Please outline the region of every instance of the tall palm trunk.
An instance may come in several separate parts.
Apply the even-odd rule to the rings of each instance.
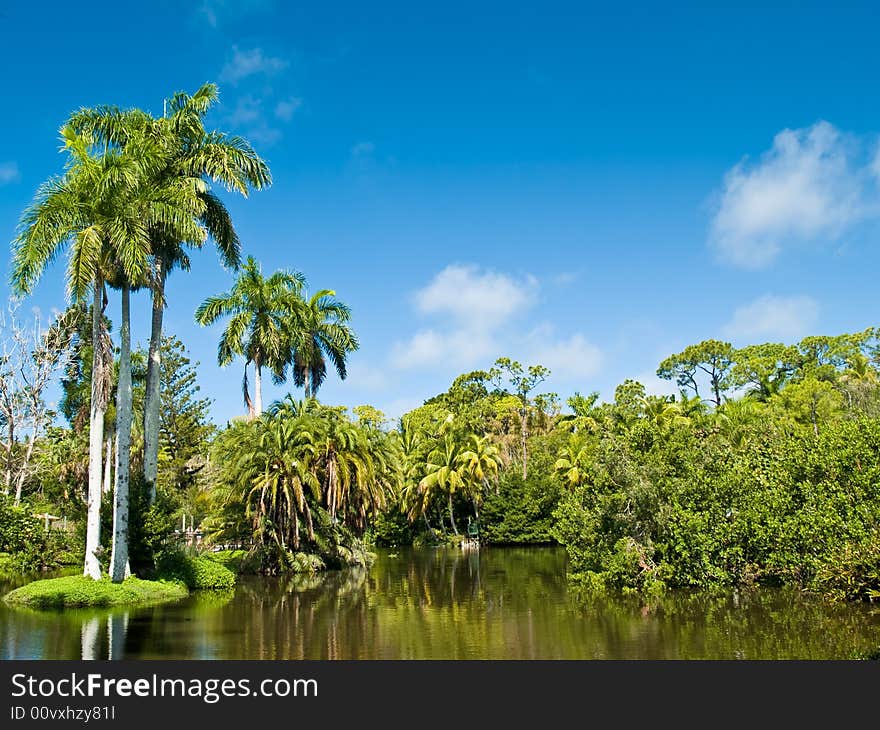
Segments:
[[[101,567],[96,553],[100,547],[100,512],[102,492],[102,450],[104,434],[104,417],[106,409],[105,368],[102,341],[102,301],[103,285],[97,278],[94,284],[94,293],[92,315],[92,337],[93,353],[90,410],[88,499],[84,575],[99,580],[101,575]]]
[[[307,366],[304,373],[304,396],[307,401],[311,396],[311,385],[310,370]]]
[[[456,536],[460,534],[459,533],[454,518],[453,502],[451,490],[448,496],[448,505],[450,521],[452,528],[453,532]]]
[[[114,492],[113,533],[110,573],[111,580],[116,583],[121,582],[126,576],[128,561],[129,481],[130,448],[132,417],[132,398],[130,340],[130,294],[129,285],[124,283],[121,292],[122,305],[120,335],[120,361],[117,394],[117,417],[116,428],[118,453]]]
[[[144,452],[143,456],[144,476],[148,492],[148,503],[152,504],[155,500],[158,471],[159,431],[160,411],[161,349],[162,330],[164,309],[165,271],[162,260],[157,257],[155,263],[155,281],[152,296],[151,330],[146,377],[143,420],[144,440]]]
[[[102,493],[107,494],[111,492],[112,486],[113,443],[113,437],[111,436],[106,439],[105,447],[104,466],[104,472],[102,488]]]
[[[263,410],[262,403],[262,391],[261,368],[261,364],[259,359],[255,359],[255,366],[254,389],[255,390],[254,405],[255,416],[258,418],[262,415]]]

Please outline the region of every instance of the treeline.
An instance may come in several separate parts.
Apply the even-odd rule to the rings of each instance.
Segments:
[[[401,419],[407,484],[399,499],[399,515],[431,517],[430,526],[455,531],[454,518],[479,520],[482,538],[491,542],[560,542],[568,549],[572,574],[591,585],[644,590],[673,587],[787,582],[842,597],[874,598],[880,588],[878,521],[880,517],[880,349],[877,328],[851,334],[808,337],[793,345],[770,343],[739,348],[713,339],[689,347],[661,362],[657,374],[678,384],[678,396],[648,395],[643,384],[628,379],[617,388],[613,402],[600,403],[598,393],[569,397],[565,414],[554,393],[533,394],[548,372],[500,360],[493,369],[462,375],[450,389]],[[466,478],[466,459],[444,459],[475,437],[494,450],[500,461],[482,481]],[[413,535],[387,516],[376,525],[381,540],[402,540]],[[462,474],[461,479],[447,478],[445,489],[426,477],[441,467],[445,475]]]

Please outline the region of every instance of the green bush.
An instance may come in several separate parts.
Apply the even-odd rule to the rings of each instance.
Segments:
[[[649,439],[643,423],[635,439],[629,434],[605,433],[600,439],[583,485],[566,490],[556,510],[554,533],[567,548],[572,573],[593,575],[587,582],[644,590],[657,584],[679,587],[752,584],[791,584],[845,597],[873,598],[880,587],[880,538],[875,537],[880,518],[880,421],[866,419],[825,424],[817,437],[811,429],[783,428],[771,422],[755,425],[744,448],[733,448],[718,431],[697,429],[688,424],[655,430]]]
[[[157,573],[160,579],[171,581],[179,581],[191,590],[228,590],[234,587],[236,579],[234,572],[215,560],[202,556],[189,556],[181,552],[173,552],[161,555],[157,562]]]
[[[0,553],[5,553],[10,556],[4,560],[4,571],[30,572],[57,567],[80,557],[70,554],[71,535],[59,529],[46,530],[43,521],[33,515],[34,508],[26,502],[16,506],[11,498],[0,494]]]
[[[107,578],[96,581],[84,576],[70,576],[66,577],[35,581],[12,591],[3,599],[12,604],[26,605],[37,608],[90,607],[100,607],[158,602],[177,599],[187,596],[187,589],[179,583],[158,581],[147,581],[132,577],[118,584],[114,584]]]
[[[225,550],[209,552],[205,553],[202,557],[218,563],[226,567],[232,571],[237,575],[248,574],[257,574],[260,572],[261,560],[260,556],[253,551],[248,551],[241,549]]]
[[[880,600],[880,530],[875,530],[866,538],[856,543],[847,542],[835,550],[818,570],[812,586],[827,597],[837,600],[864,600],[873,601]]]

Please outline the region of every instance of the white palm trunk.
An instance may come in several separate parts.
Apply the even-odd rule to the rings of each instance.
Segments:
[[[154,502],[156,494],[156,485],[158,474],[158,464],[160,409],[161,351],[162,330],[164,310],[164,272],[161,261],[157,260],[155,264],[156,287],[152,297],[151,334],[149,346],[144,403],[144,477],[147,484],[149,505]]]
[[[262,403],[261,368],[259,362],[255,362],[255,373],[254,384],[255,394],[254,405],[255,415],[258,419],[262,414],[263,410]]]
[[[128,563],[129,479],[130,446],[132,418],[132,397],[130,343],[130,294],[128,284],[122,286],[122,311],[120,333],[120,361],[117,394],[117,419],[116,426],[117,448],[117,465],[114,488],[113,533],[110,572],[111,580],[116,583],[122,582],[126,576]]]
[[[103,286],[96,280],[93,303],[92,332],[93,354],[90,412],[88,499],[84,575],[99,580],[101,575],[101,568],[97,553],[100,547],[100,511],[102,492],[102,451],[104,432],[104,416],[106,407],[103,390],[104,366],[101,342],[102,329],[101,325],[102,311],[101,305]]]
[[[112,488],[112,477],[113,453],[113,438],[111,437],[106,439],[105,445],[104,464],[104,472],[102,490],[102,494],[109,494]]]

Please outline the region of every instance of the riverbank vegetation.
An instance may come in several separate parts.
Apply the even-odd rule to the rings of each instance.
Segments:
[[[563,544],[573,577],[586,587],[644,591],[717,585],[790,584],[839,598],[873,600],[880,596],[880,373],[880,330],[806,338],[797,343],[759,343],[739,348],[717,339],[697,343],[659,363],[657,373],[676,395],[653,395],[635,380],[622,383],[607,403],[596,393],[563,397],[547,390],[551,371],[502,356],[484,370],[470,371],[393,423],[371,405],[344,407],[322,403],[318,396],[329,370],[346,379],[349,355],[360,347],[351,311],[333,289],[309,290],[306,276],[292,268],[266,273],[253,257],[242,258],[242,243],[217,187],[246,196],[271,184],[269,168],[245,139],[206,130],[203,119],[219,98],[209,83],[193,93],[171,96],[164,117],[112,107],[79,110],[61,128],[67,167],[38,190],[14,240],[12,282],[18,295],[27,295],[62,249],[68,252],[69,306],[49,323],[21,322],[14,302],[3,322],[0,365],[3,487],[0,502],[0,566],[23,571],[78,563],[101,601],[108,581],[126,587],[129,572],[143,579],[167,578],[191,589],[230,589],[236,572],[301,573],[371,563],[371,545],[453,545],[468,538],[491,544]],[[230,290],[206,298],[193,315],[199,324],[224,323],[217,347],[217,365],[241,368],[244,415],[224,425],[211,422],[211,402],[199,395],[198,372],[185,343],[164,329],[163,310],[172,294],[170,272],[190,277],[196,251],[211,241],[230,272]],[[131,291],[150,293],[150,331],[145,349],[131,339]],[[281,401],[263,404],[263,377],[293,390]],[[111,289],[120,293],[121,317],[117,330],[105,313]],[[63,393],[56,413],[47,406],[48,387],[58,379]],[[65,583],[78,596],[84,581]]]

